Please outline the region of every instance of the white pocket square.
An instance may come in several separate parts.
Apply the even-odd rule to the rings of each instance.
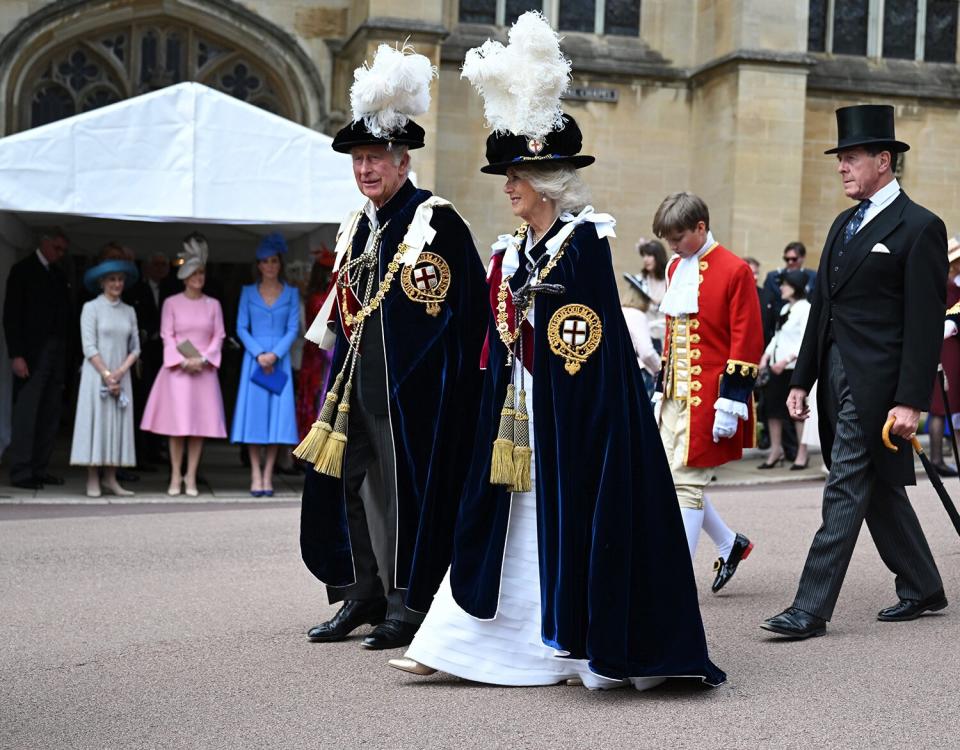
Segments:
[[[890,254],[891,251],[882,243],[878,243],[873,246],[870,252],[873,253],[879,253]]]

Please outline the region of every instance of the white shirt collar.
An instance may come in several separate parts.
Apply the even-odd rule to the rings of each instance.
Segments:
[[[869,198],[872,207],[880,209],[884,208],[898,196],[901,191],[901,187],[895,178],[889,183],[881,188]]]
[[[36,254],[41,263],[45,269],[49,269],[50,263],[45,257],[39,248],[36,249]]]

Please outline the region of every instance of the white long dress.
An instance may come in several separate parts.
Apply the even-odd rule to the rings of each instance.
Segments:
[[[77,401],[70,464],[78,466],[98,466],[131,467],[136,465],[132,384],[130,372],[125,373],[120,382],[122,397],[115,397],[105,393],[101,376],[89,358],[98,353],[107,369],[117,369],[130,354],[140,350],[136,313],[132,307],[120,301],[111,302],[102,294],[83,305],[80,324],[84,358]]]
[[[473,681],[506,686],[552,685],[573,678],[580,678],[586,687],[593,689],[615,688],[630,684],[625,680],[614,680],[592,673],[586,661],[559,657],[554,649],[541,641],[541,610],[536,505],[536,492],[512,493],[502,572],[498,612],[492,620],[480,620],[466,613],[453,599],[448,571],[426,617],[405,656],[431,668]],[[663,678],[631,678],[636,689],[648,689],[663,682]],[[534,422],[532,408],[530,414],[530,445],[534,445]],[[536,468],[534,459],[531,472],[535,487]]]

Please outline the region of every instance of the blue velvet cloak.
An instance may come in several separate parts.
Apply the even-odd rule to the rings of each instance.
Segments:
[[[414,610],[426,612],[450,563],[459,496],[473,450],[469,440],[461,440],[465,425],[476,424],[482,375],[478,365],[485,329],[488,294],[484,270],[467,226],[453,210],[435,207],[431,224],[438,234],[425,250],[442,256],[450,268],[451,284],[437,317],[426,314],[424,304],[409,300],[397,278],[381,305],[389,406],[395,450],[397,509],[396,588],[406,590],[406,604]],[[343,481],[308,470],[302,500],[300,541],[302,557],[309,570],[328,586],[346,586],[355,582]],[[377,214],[382,227],[388,220],[380,250],[380,279],[397,250],[417,207],[432,194],[407,182]],[[338,317],[332,372],[339,373],[348,350],[348,342]],[[363,252],[369,233],[369,220],[363,215],[353,239],[351,258]]]
[[[533,400],[543,642],[572,658],[588,659],[592,670],[607,677],[696,676],[715,686],[726,678],[708,657],[693,572],[671,474],[621,310],[609,245],[590,223],[578,225],[562,259],[543,281],[564,286],[565,292],[557,296],[538,294],[534,308]],[[492,314],[488,313],[490,348],[473,459],[459,508],[450,581],[456,602],[475,618],[488,619],[496,616],[511,495],[502,487],[489,484],[491,454],[510,373]],[[602,321],[602,342],[576,375],[566,373],[563,358],[551,352],[547,338],[548,322],[559,307],[573,303],[587,305]],[[558,221],[530,253],[537,258],[544,250],[544,243],[563,225]],[[525,281],[528,272],[521,252],[521,267],[510,282],[513,290]]]

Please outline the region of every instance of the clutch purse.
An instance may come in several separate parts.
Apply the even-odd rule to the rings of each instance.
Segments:
[[[755,384],[755,388],[764,388],[770,384],[773,374],[769,366],[760,367]]]
[[[280,394],[283,390],[289,377],[282,370],[276,367],[269,374],[264,371],[262,367],[256,366],[251,375],[251,381],[255,384],[275,394]]]
[[[177,349],[186,359],[195,358],[199,359],[203,356],[201,354],[188,338],[177,345]]]

